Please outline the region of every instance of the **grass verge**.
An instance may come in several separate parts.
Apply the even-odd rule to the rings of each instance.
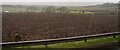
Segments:
[[[82,41],[78,41],[70,42],[66,42],[53,44],[49,44],[48,47],[49,48],[88,48],[88,47],[97,45],[109,43],[113,42],[117,42],[119,38],[118,36],[115,38],[114,39],[111,35],[110,37],[103,37],[105,38],[101,37],[103,38],[98,38],[87,40],[87,42],[84,42],[84,40]],[[45,48],[45,46],[43,45],[34,45],[32,46],[28,46],[16,47],[17,48]]]

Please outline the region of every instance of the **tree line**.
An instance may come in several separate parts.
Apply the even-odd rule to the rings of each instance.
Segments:
[[[53,6],[49,6],[45,8],[42,8],[42,11],[40,12],[45,13],[68,13],[69,11],[69,9],[67,7],[63,6],[56,8],[58,7]],[[40,8],[34,8],[30,7],[32,8],[27,8],[26,11],[29,12],[33,12],[39,9]]]

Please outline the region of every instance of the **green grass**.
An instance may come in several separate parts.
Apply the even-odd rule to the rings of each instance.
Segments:
[[[79,11],[70,11],[70,13],[81,14],[95,14],[95,12],[92,12],[86,11],[83,13]]]
[[[113,42],[117,42],[119,38],[118,35],[116,38],[110,37],[98,38],[87,40],[87,42],[84,42],[84,40],[80,41],[68,42],[59,43],[53,44],[48,45],[48,48],[86,48],[91,46],[95,46],[96,45],[109,43]],[[26,46],[22,47],[24,46],[20,47],[15,47],[18,48],[45,48],[45,46],[43,45],[35,45],[31,46]]]

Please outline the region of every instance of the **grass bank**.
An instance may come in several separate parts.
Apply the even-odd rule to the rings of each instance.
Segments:
[[[80,41],[68,42],[58,43],[54,44],[50,44],[49,43],[48,48],[87,48],[92,46],[104,44],[114,42],[116,42],[120,39],[117,35],[116,38],[114,38],[111,36],[109,37],[105,37],[92,39],[87,40],[87,42],[83,41],[85,40]],[[31,45],[33,46],[28,46],[16,47],[17,48],[45,48],[45,45]]]

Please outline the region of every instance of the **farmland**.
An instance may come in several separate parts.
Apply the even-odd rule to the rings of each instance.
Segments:
[[[28,13],[3,13],[2,19],[3,18],[2,24],[3,24],[2,30],[3,29],[2,33],[3,37],[3,42],[6,42],[15,41],[13,40],[16,33],[19,34],[20,34],[21,37],[22,35],[22,40],[35,40],[48,39],[59,38],[68,37],[79,36],[86,35],[97,34],[109,32],[118,32],[118,16],[113,14],[98,14],[100,15],[92,14],[79,14],[63,13],[34,13],[30,12]]]

